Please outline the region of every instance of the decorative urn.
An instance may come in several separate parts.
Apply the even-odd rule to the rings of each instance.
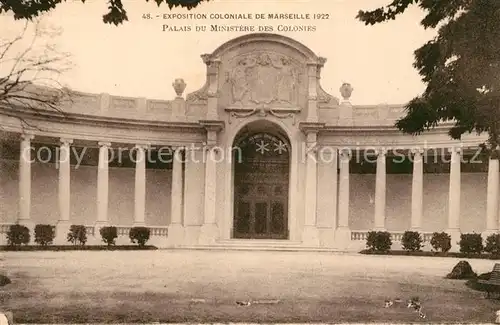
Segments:
[[[343,83],[339,90],[344,100],[349,100],[349,99],[351,96],[353,89],[353,87],[348,83]]]
[[[178,78],[177,80],[176,78],[172,85],[177,95],[177,97],[182,97],[182,95],[186,87],[186,84],[182,78]]]

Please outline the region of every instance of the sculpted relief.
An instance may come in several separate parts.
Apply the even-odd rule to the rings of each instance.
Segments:
[[[230,94],[230,98],[229,102],[230,106],[237,106],[242,107],[253,106],[260,104],[275,104],[289,107],[292,106],[298,106],[298,100],[301,75],[300,69],[297,66],[289,57],[273,53],[255,53],[242,57],[236,58],[236,62],[230,70],[225,72],[225,88],[229,90]]]

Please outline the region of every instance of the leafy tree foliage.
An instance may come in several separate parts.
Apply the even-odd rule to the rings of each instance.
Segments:
[[[426,15],[420,23],[424,28],[438,28],[438,35],[414,52],[415,58],[414,66],[421,76],[426,88],[423,94],[411,100],[406,106],[406,115],[397,121],[396,127],[406,133],[417,135],[436,126],[441,122],[451,122],[452,126],[448,134],[454,139],[460,139],[463,134],[474,132],[488,134],[488,140],[483,146],[491,156],[498,158],[498,147],[500,143],[500,0],[394,0],[387,6],[370,11],[359,11],[357,18],[368,26],[394,19],[412,5],[416,5],[425,11]]]
[[[23,1],[19,0],[0,0],[0,14],[4,12],[13,12],[15,19],[31,19],[38,16],[40,14],[55,9],[57,5],[67,1],[65,0],[27,0]],[[107,0],[108,4],[108,12],[103,15],[103,23],[118,25],[128,20],[127,13],[123,5],[122,0]],[[175,7],[182,7],[189,10],[196,7],[201,2],[210,0],[151,0],[159,6],[165,3],[171,9]],[[81,0],[83,4],[87,0]],[[149,0],[144,1],[149,2]]]

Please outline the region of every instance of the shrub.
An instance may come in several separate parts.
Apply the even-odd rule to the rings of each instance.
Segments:
[[[0,287],[7,285],[11,283],[11,281],[7,276],[0,274]]]
[[[451,248],[451,236],[448,234],[444,232],[438,233],[439,232],[434,232],[431,239],[430,243],[434,250],[443,252],[444,253],[448,252]]]
[[[86,229],[84,225],[71,225],[69,231],[67,235],[67,241],[72,243],[75,245],[78,243],[83,246],[86,242],[87,240]]]
[[[130,229],[129,236],[131,240],[132,244],[137,242],[139,246],[144,246],[147,241],[149,240],[150,236],[150,229],[146,227],[134,227]]]
[[[118,237],[117,232],[117,228],[113,226],[107,226],[109,227],[104,227],[100,229],[100,234],[102,238],[103,242],[104,242],[109,246],[114,245],[115,243],[116,238]]]
[[[387,252],[390,250],[392,243],[391,236],[389,232],[383,231],[370,231],[367,236],[366,245],[367,248],[372,251],[383,252]]]
[[[423,245],[422,244],[423,240],[419,232],[415,231],[405,231],[402,237],[402,248],[407,251],[413,251],[411,252],[420,251]]]
[[[466,261],[460,261],[459,263],[455,265],[455,266],[450,273],[446,275],[446,278],[451,279],[472,279],[477,277],[477,275],[473,270],[470,264]]]
[[[484,248],[484,251],[495,255],[499,255],[500,253],[500,234],[492,234],[486,238],[486,244]]]
[[[8,245],[12,246],[16,246],[24,244],[28,244],[30,240],[30,235],[29,230],[26,226],[15,224],[16,225],[11,225],[7,234]]]
[[[37,224],[34,229],[35,235],[35,243],[36,243],[43,246],[51,245],[52,244],[55,237],[55,227],[51,225],[45,224]]]
[[[460,247],[460,252],[467,254],[480,254],[483,250],[483,243],[481,234],[471,233],[467,234],[461,234],[461,239],[459,243]]]

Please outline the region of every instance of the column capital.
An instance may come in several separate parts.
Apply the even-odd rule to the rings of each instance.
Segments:
[[[326,124],[321,122],[300,122],[299,125],[299,129],[306,135],[311,133],[313,134],[317,134],[320,130],[324,128]]]
[[[199,124],[204,127],[207,131],[212,131],[216,133],[223,130],[225,126],[225,122],[224,121],[216,120],[199,120]]]
[[[461,147],[453,146],[449,148],[450,153],[462,154],[461,153],[463,152],[463,148]]]
[[[219,146],[213,145],[205,145],[203,148],[204,152],[207,153],[212,153],[217,155],[221,153],[223,150]]]
[[[184,145],[170,145],[171,150],[175,152],[176,151],[182,151],[186,149],[186,146]]]
[[[21,134],[21,137],[22,141],[29,141],[33,140],[35,136],[33,135],[35,134],[29,133],[25,133]]]
[[[135,144],[134,149],[138,149],[145,150],[149,148],[150,148],[150,144],[144,143],[137,143],[139,144]]]
[[[376,148],[375,150],[375,154],[379,157],[384,156],[387,154],[388,150],[385,148]]]
[[[345,159],[350,160],[350,159],[352,155],[352,150],[349,148],[340,148],[342,149],[338,149],[338,153],[341,159]]]
[[[98,144],[99,147],[105,147],[109,148],[111,146],[111,142],[107,142],[99,141]]]
[[[63,145],[69,145],[73,144],[73,139],[67,138],[60,138],[60,144]]]
[[[424,149],[423,148],[415,147],[410,149],[410,153],[414,155],[422,155],[424,153]]]
[[[317,148],[318,148],[317,150],[321,151],[321,155],[324,156],[331,157],[338,154],[338,150],[337,149],[327,145],[318,145]]]
[[[175,158],[176,155],[181,155],[186,149],[186,147],[184,146],[172,146],[170,147],[171,149],[172,154]]]

